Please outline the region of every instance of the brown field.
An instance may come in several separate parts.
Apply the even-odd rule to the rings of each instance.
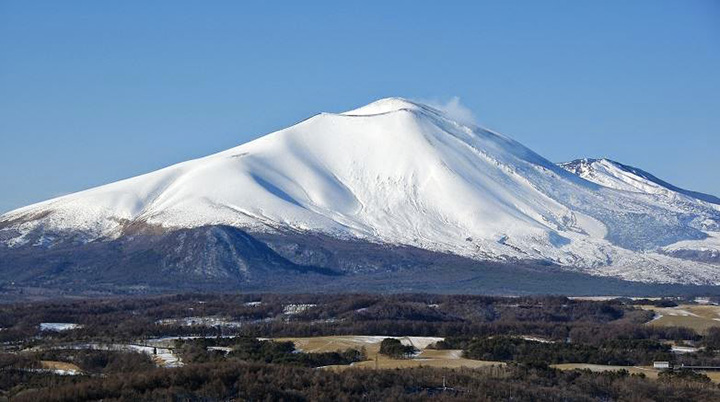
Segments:
[[[370,360],[359,362],[345,366],[328,366],[327,369],[345,369],[350,367],[379,368],[437,367],[456,368],[462,367],[475,368],[480,367],[503,366],[504,362],[482,361],[462,358],[460,350],[439,350],[427,349],[428,345],[441,338],[415,337],[398,337],[403,343],[412,344],[422,352],[411,358],[398,360],[379,354],[380,343],[386,336],[327,336],[325,337],[295,338],[277,338],[276,341],[292,341],[297,348],[305,352],[326,352],[344,350],[351,348],[359,349],[364,347]]]
[[[41,361],[42,369],[56,370],[73,371],[79,373],[83,371],[77,365],[70,363],[59,361]]]
[[[651,306],[640,306],[641,308],[654,311],[660,317],[648,322],[648,325],[665,326],[682,326],[691,328],[702,334],[706,333],[709,328],[715,326],[720,327],[720,306],[708,305],[678,305],[680,306],[667,308]]]
[[[595,364],[573,363],[566,363],[564,364],[555,364],[550,366],[562,370],[587,369],[595,372],[608,371],[618,371],[624,369],[633,374],[644,374],[649,378],[657,379],[659,371],[650,366],[624,366],[602,365]]]
[[[644,374],[651,379],[657,379],[660,371],[655,369],[651,366],[618,366],[593,364],[575,363],[568,363],[564,364],[557,364],[550,366],[561,370],[588,369],[595,372],[608,371],[615,371],[624,369],[633,374]],[[703,371],[702,373],[708,376],[714,383],[720,383],[720,372],[714,371],[709,371],[707,372]]]
[[[488,368],[503,366],[507,363],[495,361],[481,361],[462,358],[462,350],[442,350],[428,349],[427,346],[440,338],[414,337],[398,337],[403,343],[415,345],[421,352],[412,358],[397,360],[379,354],[379,346],[384,336],[326,336],[322,337],[305,337],[275,338],[276,341],[292,341],[297,348],[305,352],[324,352],[341,351],[351,348],[359,349],[365,347],[369,360],[341,366],[326,366],[325,369],[340,370],[351,368],[386,369],[420,367],[461,368]],[[576,363],[550,365],[561,370],[588,369],[595,372],[604,371],[615,371],[624,369],[633,374],[643,374],[652,379],[657,379],[659,371],[650,366],[622,366]],[[720,382],[720,372],[703,372],[714,382]]]
[[[716,371],[712,371],[714,372],[704,372],[704,374],[708,376],[712,381],[716,383],[720,383],[720,372]]]

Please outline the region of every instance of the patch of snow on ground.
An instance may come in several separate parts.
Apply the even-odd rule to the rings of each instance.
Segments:
[[[221,327],[230,328],[240,328],[243,324],[239,321],[231,321],[227,318],[212,316],[206,317],[195,317],[173,318],[163,319],[156,321],[156,324],[161,325],[177,325],[190,327],[195,326]]]
[[[655,321],[660,319],[664,316],[662,314],[655,312],[654,316],[651,321]]]
[[[528,341],[530,341],[542,343],[554,343],[554,341],[549,340],[537,337],[531,336],[520,336],[521,339]]]
[[[207,350],[212,351],[220,351],[225,353],[226,354],[232,352],[233,349],[231,347],[215,346],[209,346],[208,345]]]
[[[26,372],[45,373],[50,373],[59,375],[68,376],[80,375],[83,373],[76,370],[49,369],[41,368],[28,368],[24,369],[18,369]]]
[[[697,317],[699,316],[695,314],[686,310],[677,308],[669,308],[664,310],[664,312],[671,316],[681,316],[685,317],[692,316]]]
[[[159,366],[169,368],[182,366],[183,364],[179,356],[176,355],[172,349],[160,348],[148,346],[136,345],[122,345],[129,347],[130,350],[134,350],[151,356]]]
[[[678,346],[673,345],[671,349],[672,352],[675,353],[681,354],[686,353],[694,353],[699,351],[699,349],[694,347]]]
[[[40,323],[39,327],[41,331],[53,331],[58,332],[76,329],[82,328],[82,325],[73,323]]]
[[[414,346],[416,348],[421,350],[427,348],[431,344],[444,340],[444,337],[431,337],[409,336],[403,337],[395,337],[395,339],[399,339],[404,345]]]
[[[316,304],[289,304],[284,306],[283,311],[284,314],[289,315],[298,314],[316,306]]]

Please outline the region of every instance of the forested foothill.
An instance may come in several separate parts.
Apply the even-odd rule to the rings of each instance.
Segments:
[[[559,370],[552,365],[570,363],[621,366],[651,366],[656,361],[667,361],[676,366],[720,366],[720,326],[701,332],[689,328],[648,325],[655,313],[641,307],[650,304],[665,307],[690,302],[676,299],[646,300],[580,300],[556,296],[534,297],[504,297],[414,294],[383,295],[371,294],[184,294],[154,297],[68,300],[0,305],[0,401],[149,400],[430,400],[668,400],[720,400],[720,389],[706,374],[689,370],[664,371],[654,378],[624,370],[617,371]],[[418,350],[392,337],[442,337],[428,347],[436,351],[457,350],[465,358],[499,363],[479,368],[414,367],[400,370],[353,368],[354,363],[375,359],[363,348],[340,347],[333,351],[302,350],[293,343],[276,338],[329,336],[370,335],[381,338],[380,353],[392,359],[410,359]],[[673,346],[693,348],[691,353],[674,353]],[[338,370],[326,367],[351,367]]]

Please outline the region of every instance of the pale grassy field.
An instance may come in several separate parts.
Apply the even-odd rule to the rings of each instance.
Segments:
[[[557,364],[550,366],[561,370],[588,369],[595,372],[610,371],[618,371],[624,369],[633,374],[644,374],[651,379],[657,379],[660,371],[655,369],[651,366],[618,366],[593,364],[573,363],[569,363],[565,364]],[[720,383],[720,372],[713,371],[703,372],[702,373],[708,376],[714,383]]]
[[[350,367],[383,368],[436,367],[454,368],[465,367],[472,368],[498,366],[505,366],[504,362],[481,361],[462,358],[460,350],[440,350],[426,349],[429,345],[443,338],[419,337],[396,337],[406,344],[411,344],[422,352],[412,358],[406,359],[392,359],[379,353],[380,343],[386,336],[326,336],[324,337],[294,338],[277,338],[276,341],[292,341],[297,348],[305,352],[326,352],[344,350],[351,348],[359,349],[364,347],[369,360],[344,366],[328,366],[327,369],[345,369]]]
[[[385,369],[420,367],[466,368],[486,368],[492,370],[493,367],[501,367],[507,365],[503,362],[471,360],[463,358],[461,350],[440,350],[428,349],[427,346],[441,338],[413,337],[398,337],[403,343],[415,345],[421,352],[412,358],[398,360],[379,354],[380,343],[386,336],[326,336],[322,337],[301,337],[275,338],[276,341],[292,341],[297,348],[305,352],[320,352],[343,351],[350,348],[360,349],[364,346],[369,360],[348,365],[328,366],[323,369],[341,370],[358,367],[372,369],[376,368]],[[659,371],[650,366],[620,366],[574,363],[550,365],[561,370],[588,369],[595,372],[606,371],[616,371],[624,369],[635,374],[644,374],[651,379],[657,379]],[[715,382],[720,382],[720,372],[705,372]]]
[[[651,306],[639,306],[646,310],[650,310],[656,312],[656,318],[648,323],[648,325],[663,326],[682,326],[691,328],[702,334],[706,333],[709,328],[715,326],[720,328],[720,306],[708,305],[678,305],[680,306],[667,308]]]
[[[633,374],[644,374],[649,378],[657,379],[659,371],[650,366],[624,366],[602,365],[595,364],[573,363],[566,363],[564,364],[557,364],[550,366],[561,370],[588,369],[594,372],[611,371],[618,371],[624,369]]]
[[[81,373],[83,371],[76,365],[71,363],[59,361],[40,361],[41,365],[43,369],[58,370],[68,371],[73,372]]]
[[[714,371],[716,372],[704,372],[712,381],[716,383],[720,383],[720,372]]]

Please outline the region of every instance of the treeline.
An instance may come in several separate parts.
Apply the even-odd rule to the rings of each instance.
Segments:
[[[0,343],[29,347],[36,343],[61,344],[72,342],[127,342],[149,337],[192,335],[210,337],[233,335],[249,337],[311,336],[334,335],[403,335],[457,337],[484,337],[496,335],[531,335],[556,341],[599,345],[612,339],[637,339],[691,341],[701,344],[705,341],[695,331],[685,328],[666,328],[643,325],[653,317],[652,312],[636,308],[619,300],[601,301],[574,300],[563,297],[501,297],[421,294],[385,295],[352,294],[346,295],[216,295],[188,294],[147,298],[92,300],[0,305]],[[158,320],[182,319],[188,317],[217,317],[239,323],[231,327],[211,324],[187,326],[177,322]],[[81,324],[81,328],[60,332],[39,331],[41,322],[66,322]],[[308,309],[288,314],[286,310],[290,305],[308,304]]]
[[[97,401],[188,400],[217,401],[223,400],[348,401],[420,401],[429,400],[464,401],[528,400],[537,401],[607,401],[611,400],[696,401],[720,400],[720,391],[717,386],[706,382],[701,378],[682,378],[677,376],[656,381],[622,371],[618,372],[594,373],[587,371],[561,371],[539,366],[513,365],[504,368],[480,369],[448,369],[420,368],[400,370],[378,370],[354,369],[338,372],[297,367],[254,363],[224,362],[191,365],[177,369],[115,374],[102,377],[64,378],[51,384],[40,379],[27,379],[27,387],[5,395],[19,402]]]
[[[487,337],[449,337],[430,346],[439,349],[458,349],[463,351],[463,356],[469,359],[539,364],[582,363],[625,366],[644,365],[652,365],[654,361],[669,361],[678,365],[682,364],[692,366],[720,366],[720,356],[712,349],[701,350],[695,353],[676,354],[671,352],[671,346],[666,343],[650,339],[621,337],[605,337],[603,341],[589,343],[573,340],[573,342],[538,341],[515,336],[491,336]]]
[[[0,342],[18,342],[38,336],[60,342],[89,340],[113,342],[168,335],[185,336],[192,335],[211,336],[236,334],[246,336],[307,336],[352,334],[442,336],[481,335],[504,333],[540,335],[560,339],[567,336],[573,328],[587,327],[590,334],[598,326],[609,324],[623,326],[621,330],[643,331],[640,324],[652,319],[652,313],[615,301],[595,301],[573,300],[562,297],[527,297],[515,298],[451,295],[367,295],[361,294],[339,295],[272,295],[183,295],[136,299],[116,299],[0,305]],[[189,326],[160,320],[181,319],[187,317],[218,317],[243,324],[233,327],[202,325]],[[66,322],[80,324],[81,328],[56,333],[39,331],[38,325],[43,322]],[[285,313],[288,306],[300,304],[312,305],[305,310],[290,314]],[[697,338],[697,334],[678,333],[673,336],[685,339]]]
[[[514,362],[533,364],[583,363],[628,366],[637,365],[652,365],[653,361],[664,360],[671,360],[673,356],[668,345],[650,340],[621,340],[617,339],[604,342],[598,346],[578,343],[550,342],[541,342],[514,337],[502,336],[468,339],[460,338],[449,338],[437,345],[438,348],[463,349],[463,356],[471,359]]]
[[[32,353],[33,357],[38,360],[71,362],[79,367],[84,373],[91,374],[106,374],[155,369],[156,366],[152,359],[146,354],[129,350],[106,350],[84,349],[52,349],[40,352]]]
[[[41,322],[73,322],[87,326],[116,324],[132,315],[140,315],[153,322],[163,319],[193,316],[223,316],[233,320],[253,321],[282,316],[285,307],[296,303],[315,306],[292,316],[291,319],[301,321],[351,319],[355,321],[379,321],[393,319],[408,321],[441,322],[465,321],[482,322],[494,322],[499,320],[568,322],[572,321],[607,322],[621,318],[630,310],[621,303],[614,301],[597,302],[593,301],[572,300],[562,297],[535,297],[513,298],[479,296],[410,294],[400,295],[376,295],[354,294],[332,295],[279,295],[275,294],[253,295],[227,295],[206,294],[198,295],[159,296],[154,298],[90,300],[34,303],[0,304],[0,328],[25,327],[34,327]]]
[[[271,364],[281,364],[308,367],[317,367],[333,365],[348,365],[354,362],[366,360],[367,356],[365,350],[349,349],[341,351],[314,353],[308,353],[296,350],[295,345],[291,342],[279,342],[246,337],[235,337],[233,338],[205,338],[181,340],[176,340],[176,351],[185,363],[201,363],[227,361],[237,361],[260,362]],[[213,349],[221,346],[223,349]]]
[[[69,362],[77,365],[85,374],[106,374],[155,369],[156,365],[148,355],[133,351],[82,349],[49,349],[40,351],[28,351],[20,353],[6,353],[0,352],[0,370],[11,370],[42,369],[41,361],[54,361]],[[6,384],[2,384],[0,389],[4,389]]]

